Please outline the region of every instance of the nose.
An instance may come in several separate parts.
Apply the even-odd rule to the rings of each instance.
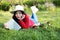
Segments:
[[[18,16],[20,16],[19,12],[17,15]]]

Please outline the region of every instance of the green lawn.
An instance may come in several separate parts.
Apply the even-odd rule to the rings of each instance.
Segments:
[[[31,29],[33,28],[27,29],[22,29],[18,31],[14,30],[7,30],[3,28],[3,23],[7,22],[12,16],[14,14],[9,13],[11,12],[5,11],[7,12],[1,11],[0,12],[0,40],[60,40],[60,8],[57,8],[56,11],[52,12],[53,11],[39,11],[37,14],[37,15],[39,22],[43,22],[50,21],[51,26],[50,24],[50,26],[45,25],[44,27],[48,26],[46,27],[49,27],[47,29],[45,28],[40,27],[36,29]],[[29,15],[31,15],[31,11],[29,10],[25,11],[29,13]]]

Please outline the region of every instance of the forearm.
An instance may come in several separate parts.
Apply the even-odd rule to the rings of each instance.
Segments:
[[[22,28],[27,29],[28,27],[28,25],[21,20],[20,19],[19,24],[20,24]]]

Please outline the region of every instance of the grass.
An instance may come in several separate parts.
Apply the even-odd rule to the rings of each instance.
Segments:
[[[4,27],[3,24],[4,23],[8,21],[12,16],[13,14],[12,15],[9,11],[3,12],[5,11],[0,11],[0,40],[60,40],[60,17],[59,19],[60,15],[60,12],[59,14],[60,10],[59,11],[60,8],[57,8],[56,11],[52,12],[53,11],[39,11],[37,14],[37,15],[39,22],[43,22],[50,21],[50,25],[51,23],[50,27],[49,25],[47,29],[45,28],[40,27],[36,29],[31,29],[33,28],[27,29],[22,29],[18,31],[14,30],[7,30],[2,27]],[[31,11],[29,10],[25,11],[28,12],[31,16]],[[46,27],[48,25],[43,26]]]

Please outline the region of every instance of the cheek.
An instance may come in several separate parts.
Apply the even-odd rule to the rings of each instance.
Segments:
[[[17,15],[20,16],[22,16],[22,14]]]
[[[22,14],[17,14],[15,15],[17,18],[21,18]]]
[[[15,15],[16,17],[18,16],[16,15]]]

